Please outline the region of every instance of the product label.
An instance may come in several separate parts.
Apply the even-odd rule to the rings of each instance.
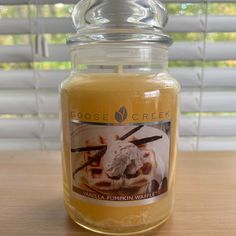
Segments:
[[[98,204],[111,205],[119,204],[120,206],[134,202],[141,205],[153,202],[164,196],[168,189],[169,156],[170,150],[170,139],[171,123],[169,120],[163,121],[142,123],[122,124],[123,121],[127,119],[127,112],[122,108],[115,113],[115,118],[118,124],[81,122],[80,118],[81,114],[71,114],[71,175],[72,191],[75,197]],[[140,114],[135,114],[134,118],[138,116]]]

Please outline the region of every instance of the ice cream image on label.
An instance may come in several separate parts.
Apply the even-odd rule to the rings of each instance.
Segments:
[[[85,184],[92,190],[99,191],[113,191],[112,194],[128,194],[130,191],[137,194],[156,191],[160,190],[159,193],[163,191],[162,187],[167,187],[162,184],[164,178],[167,177],[165,173],[165,164],[163,164],[163,160],[157,157],[154,151],[144,146],[144,145],[155,142],[163,138],[163,136],[152,136],[139,139],[129,140],[128,142],[129,137],[142,129],[153,129],[141,125],[134,128],[116,140],[111,140],[106,145],[90,146],[77,148],[70,150],[74,153],[88,152],[90,154],[92,150],[97,152],[92,156],[88,155],[88,160],[76,169],[73,173],[73,178],[76,179],[76,174],[86,168],[86,178],[82,175],[82,179],[86,179]],[[91,164],[95,162],[98,163],[94,166]],[[115,193],[114,190],[121,190]],[[104,194],[104,192],[99,193]]]
[[[138,147],[133,144],[126,141],[117,141],[108,146],[107,151],[103,158],[103,163],[104,169],[106,173],[109,177],[119,177],[119,178],[123,176],[125,172],[128,174],[134,174],[143,166],[144,162],[143,156],[141,151],[138,148]]]

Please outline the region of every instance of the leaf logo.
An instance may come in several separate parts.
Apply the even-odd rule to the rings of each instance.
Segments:
[[[118,112],[115,113],[115,117],[116,121],[120,123],[126,120],[126,119],[128,115],[128,113],[125,107],[124,106],[120,108]]]

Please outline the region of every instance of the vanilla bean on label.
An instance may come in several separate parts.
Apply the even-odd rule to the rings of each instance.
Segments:
[[[71,152],[75,153],[76,152],[82,152],[91,151],[100,150],[104,148],[105,147],[107,147],[107,145],[100,145],[98,146],[92,146],[84,147],[73,149],[71,149]]]
[[[101,145],[97,146],[83,147],[79,148],[71,149],[71,152],[78,152],[89,151],[100,150],[104,148],[104,147],[108,147],[105,145]],[[135,133],[142,128],[143,128],[144,125],[139,125],[141,126],[135,127],[135,128],[131,130],[127,133],[118,139],[121,140],[122,140],[122,141],[129,137],[130,136]]]
[[[119,140],[123,140],[122,141],[124,140],[130,136],[135,133],[139,130],[145,126],[143,125],[141,125],[133,129],[126,134],[119,138]]]
[[[75,175],[81,170],[95,161],[96,161],[100,158],[106,153],[107,147],[104,147],[103,149],[98,152],[91,158],[81,166],[75,170],[73,172],[73,177],[75,180]]]
[[[157,140],[162,139],[162,136],[151,136],[153,137],[148,137],[141,139],[134,140],[129,143],[132,143],[137,146],[152,142]]]

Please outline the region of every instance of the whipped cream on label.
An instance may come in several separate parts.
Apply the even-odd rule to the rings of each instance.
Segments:
[[[108,145],[106,153],[103,158],[103,164],[104,170],[109,177],[120,177],[124,175],[125,173],[128,174],[134,174],[143,166],[144,160],[142,152],[141,152],[137,146],[133,144],[126,141],[121,141],[119,140],[114,142],[110,145]]]

